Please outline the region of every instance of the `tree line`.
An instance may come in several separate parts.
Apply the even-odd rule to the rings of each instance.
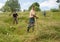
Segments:
[[[19,0],[7,0],[5,4],[1,9],[3,12],[12,12],[16,10],[16,11],[20,11],[21,9],[20,5]],[[36,2],[34,3],[30,6],[28,10],[30,10],[34,4],[34,6],[36,11],[40,11],[39,5],[40,7],[39,3]]]
[[[4,12],[11,12],[16,11],[20,11],[21,9],[20,5],[19,0],[7,0],[5,4],[0,10],[2,10]],[[29,7],[28,11],[30,11],[32,7],[32,5],[33,7],[34,5],[35,11],[41,11],[39,3],[35,2]],[[50,9],[53,11],[57,11],[58,9]],[[58,3],[60,3],[60,0],[55,1]],[[60,4],[59,6],[59,10],[60,10]]]

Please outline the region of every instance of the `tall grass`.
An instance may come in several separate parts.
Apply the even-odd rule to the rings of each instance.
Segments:
[[[39,18],[40,19],[36,19],[35,28],[34,32],[33,33],[31,28],[30,33],[27,33],[27,30],[26,32],[29,18],[29,12],[19,12],[18,15],[19,15],[18,18],[18,24],[16,25],[17,24],[13,24],[13,20],[12,15],[10,16],[11,13],[5,12],[7,13],[4,13],[0,14],[0,42],[60,42],[60,12],[47,12],[46,16],[45,18],[42,12],[37,12],[36,14]]]

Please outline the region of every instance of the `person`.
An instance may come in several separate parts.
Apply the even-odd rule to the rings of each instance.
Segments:
[[[43,14],[46,18],[46,11],[44,11]]]
[[[15,10],[13,13],[13,24],[16,24],[14,23],[18,24],[18,20],[17,17],[18,15]]]
[[[35,18],[39,18],[36,16],[35,10],[33,5],[29,15],[29,23],[27,28],[27,32],[29,32],[30,28],[33,27],[32,30],[34,31],[35,19]]]

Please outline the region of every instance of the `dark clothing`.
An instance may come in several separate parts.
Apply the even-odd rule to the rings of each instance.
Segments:
[[[12,15],[14,16],[12,17],[17,17],[19,15],[16,13]]]
[[[33,24],[34,22],[35,24],[35,18],[33,17],[29,19],[29,23]]]
[[[44,13],[44,16],[46,16],[46,12],[44,11],[43,15]]]
[[[15,18],[13,18],[13,25],[14,23],[18,24],[18,20],[15,16]]]
[[[30,28],[33,27],[32,29],[34,30],[35,18],[33,17],[29,19],[29,22],[27,31],[29,32]]]
[[[14,14],[13,15],[13,25],[14,23],[18,24],[18,19],[17,18],[18,14],[16,13]]]

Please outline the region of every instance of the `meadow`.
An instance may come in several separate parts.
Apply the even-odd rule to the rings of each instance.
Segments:
[[[10,12],[0,13],[0,42],[60,42],[60,12],[53,12],[47,11],[46,17],[45,18],[42,12],[36,12],[36,15],[40,18],[36,19],[36,20],[34,32],[32,32],[32,27],[29,33],[27,33],[27,30],[26,32],[28,23],[29,17],[28,19],[29,15],[29,12],[18,12],[18,16],[19,14],[18,19],[18,24],[16,25],[17,24],[13,24],[13,18],[11,13]],[[10,14],[11,14],[11,15],[10,16]]]

